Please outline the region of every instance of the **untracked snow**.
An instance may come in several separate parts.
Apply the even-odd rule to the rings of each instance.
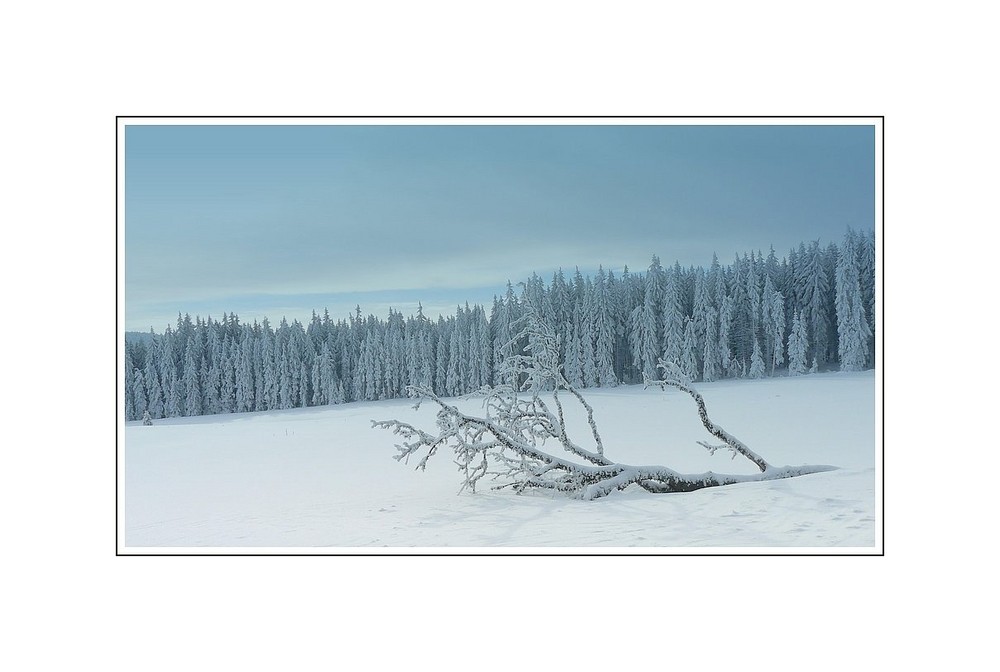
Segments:
[[[698,383],[712,418],[774,465],[830,464],[840,469],[789,479],[739,484],[679,494],[649,494],[636,486],[590,503],[547,493],[516,494],[508,489],[495,491],[485,478],[476,493],[457,493],[462,480],[447,450],[441,449],[422,473],[393,460],[395,436],[372,428],[370,421],[395,418],[432,430],[435,410],[428,405],[414,412],[411,400],[363,402],[317,408],[157,420],[152,427],[130,422],[124,432],[123,534],[126,551],[189,548],[274,548],[277,553],[300,547],[308,552],[369,552],[396,548],[476,552],[514,548],[655,551],[659,549],[826,549],[875,551],[877,540],[875,390],[873,371]],[[695,442],[709,439],[698,419],[692,400],[681,392],[626,386],[582,391],[593,407],[609,458],[631,464],[659,464],[684,472],[755,473],[753,464],[720,451],[713,456]],[[571,419],[580,441],[588,434],[583,414]],[[461,401],[473,410],[479,400]]]

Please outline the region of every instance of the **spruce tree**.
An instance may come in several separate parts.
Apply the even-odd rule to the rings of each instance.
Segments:
[[[127,377],[130,381],[132,406],[127,413],[127,419],[134,420],[142,417],[147,411],[146,388],[142,373],[140,369],[136,368]]]
[[[838,260],[836,280],[836,304],[838,335],[838,352],[842,371],[859,371],[864,369],[867,363],[870,332],[865,316],[860,284],[855,247],[856,243],[853,232],[848,231]]]
[[[642,304],[633,309],[630,322],[631,345],[633,352],[633,359],[641,374],[651,379],[658,379],[656,365],[659,357],[658,326],[655,295],[655,286],[651,276],[647,274]]]
[[[706,333],[703,357],[702,381],[709,382],[716,380],[719,376],[720,364],[718,350],[717,315],[716,310],[710,306],[706,310],[705,316],[706,324]]]
[[[137,419],[135,408],[134,395],[134,366],[128,341],[126,340],[124,349],[125,359],[123,370],[124,376],[124,390],[125,416],[126,422]]]
[[[765,365],[760,345],[759,340],[755,339],[754,346],[751,358],[751,364],[749,374],[751,378],[756,379],[763,378],[765,374]]]
[[[692,381],[696,379],[698,374],[697,357],[697,341],[695,331],[694,319],[688,318],[685,324],[680,363],[681,371]]]
[[[680,288],[681,279],[676,266],[675,268],[666,272],[663,299],[663,341],[661,350],[663,359],[668,362],[680,363],[684,337],[684,317],[682,306]]]
[[[190,338],[186,349],[184,369],[184,387],[186,392],[185,407],[185,416],[197,416],[202,414],[202,393],[200,387],[200,376],[199,361],[195,339]]]
[[[585,387],[598,387],[598,378],[593,339],[593,335],[590,316],[581,309],[581,313],[584,313],[581,322],[581,331],[580,335],[581,349],[581,370]]]
[[[615,332],[606,275],[600,266],[596,279],[592,286],[591,309],[591,327],[594,339],[594,351],[597,385],[604,387],[612,387],[618,384],[614,369],[614,348]]]
[[[784,298],[775,288],[769,274],[765,279],[765,283],[762,298],[762,327],[764,334],[764,355],[771,368],[771,375],[773,375],[776,367],[781,365],[784,361],[784,331],[785,327]]]
[[[793,319],[792,328],[788,343],[789,375],[801,375],[807,372],[807,361],[808,346],[806,330],[804,323],[799,312],[795,311]]]
[[[147,363],[145,372],[143,378],[146,388],[147,407],[151,415],[155,420],[164,417],[164,405],[162,388],[159,379],[158,363],[159,353],[158,343],[155,340],[147,352]]]
[[[564,356],[564,370],[567,381],[575,387],[584,387],[584,383],[581,362],[580,342],[577,329],[575,323],[570,323],[569,332],[565,335]]]

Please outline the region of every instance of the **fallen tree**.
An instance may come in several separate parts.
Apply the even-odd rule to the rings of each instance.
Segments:
[[[604,445],[589,402],[566,380],[559,365],[559,340],[550,327],[528,313],[525,327],[515,340],[527,339],[526,354],[506,358],[500,379],[519,382],[484,388],[470,397],[482,397],[484,413],[478,416],[466,413],[423,386],[408,386],[408,393],[417,399],[416,410],[425,400],[437,405],[436,432],[428,432],[398,420],[371,421],[374,428],[390,429],[402,439],[394,459],[405,463],[418,458],[416,469],[423,470],[440,448],[451,447],[463,479],[460,490],[475,490],[480,480],[487,476],[498,483],[494,488],[511,488],[520,493],[529,488],[549,490],[590,501],[634,484],[651,493],[683,492],[743,482],[779,479],[831,470],[836,467],[821,465],[776,468],[710,419],[703,399],[676,364],[660,360],[661,380],[646,379],[646,387],[674,388],[692,396],[704,428],[722,444],[699,443],[712,454],[723,449],[754,462],[760,473],[744,475],[706,473],[683,474],[663,466],[638,466],[616,462],[605,456]],[[567,433],[563,400],[579,403],[586,412],[593,445],[586,448],[572,440]],[[561,454],[548,447],[553,443],[558,444]],[[551,406],[542,396],[551,396]]]

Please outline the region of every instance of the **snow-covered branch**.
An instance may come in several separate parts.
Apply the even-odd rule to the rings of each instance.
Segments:
[[[422,455],[416,467],[422,470],[442,445],[453,447],[455,462],[463,476],[461,488],[474,491],[480,480],[487,476],[496,483],[495,488],[512,487],[517,493],[533,487],[591,500],[634,484],[652,493],[685,492],[733,483],[784,478],[833,469],[822,465],[776,468],[709,419],[703,399],[676,365],[659,362],[665,379],[647,382],[647,386],[673,387],[689,394],[695,401],[703,424],[709,433],[723,441],[724,445],[701,444],[713,454],[722,448],[750,459],[761,471],[754,475],[682,474],[663,466],[637,466],[615,462],[606,457],[592,408],[564,376],[559,365],[557,336],[531,311],[517,339],[528,339],[527,354],[512,356],[505,360],[502,379],[511,382],[483,389],[476,395],[483,398],[484,415],[472,415],[441,398],[428,386],[411,386],[407,392],[420,400],[428,400],[437,406],[436,433],[427,432],[399,420],[373,421],[373,427],[391,430],[402,438],[395,459],[407,463],[411,456]],[[594,446],[587,448],[569,439],[561,393],[575,399],[586,411]],[[541,395],[550,392],[555,414]],[[551,451],[549,443],[560,445],[562,453]]]

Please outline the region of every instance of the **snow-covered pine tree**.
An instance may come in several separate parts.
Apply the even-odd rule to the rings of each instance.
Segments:
[[[722,298],[725,294],[723,270],[719,261],[717,254],[713,252],[711,265],[706,275],[706,291],[709,298],[710,305],[716,309],[716,314],[718,319],[718,312],[721,307]]]
[[[200,362],[199,349],[195,338],[190,338],[186,349],[184,369],[184,387],[186,392],[185,411],[186,416],[197,416],[202,414],[202,393],[200,387],[200,373],[199,366]]]
[[[583,375],[583,380],[586,387],[598,387],[598,377],[595,359],[591,318],[588,311],[584,308],[585,304],[577,308],[581,308],[581,330],[580,334],[581,350],[581,371]]]
[[[749,333],[754,347],[758,347],[758,342],[763,333],[762,324],[762,306],[760,278],[757,267],[758,263],[752,252],[746,268],[746,294],[748,303],[749,327]]]
[[[210,396],[210,385],[211,381],[210,372],[210,366],[208,362],[207,354],[203,354],[201,364],[199,368],[199,388],[201,391],[201,413],[204,415],[212,414],[217,412],[217,395],[216,398],[216,407],[214,411],[209,402]]]
[[[447,375],[449,359],[449,348],[451,337],[449,323],[444,320],[443,316],[439,316],[437,324],[437,331],[438,335],[436,347],[435,362],[435,375],[433,388],[436,393],[443,396],[447,396]]]
[[[722,376],[735,376],[735,363],[734,354],[731,347],[731,337],[734,311],[733,302],[730,296],[724,295],[721,300],[719,315],[719,330],[718,351]]]
[[[159,378],[159,363],[160,349],[158,339],[154,338],[147,350],[146,368],[143,378],[146,388],[147,407],[151,415],[155,420],[164,417],[164,407],[162,387]]]
[[[323,343],[318,360],[318,374],[319,404],[327,404],[342,403],[343,399],[337,402],[339,380],[336,373],[336,369],[331,342],[332,338],[328,337]],[[340,393],[342,397],[342,388]]]
[[[801,375],[807,372],[807,361],[808,345],[806,329],[803,321],[799,312],[795,311],[793,319],[792,328],[788,341],[789,375]]]
[[[747,280],[749,261],[746,257],[742,259],[737,255],[734,261],[731,282],[731,298],[732,318],[729,325],[729,337],[732,347],[732,359],[739,361],[741,365],[751,357],[753,345],[753,333],[751,301],[747,292],[748,282]]]
[[[766,275],[762,297],[762,327],[764,334],[764,354],[766,361],[770,363],[770,370],[772,377],[776,367],[781,365],[784,361],[784,332],[786,320],[784,312],[784,298],[776,289],[770,275]]]
[[[415,383],[428,388],[432,387],[434,360],[434,354],[433,333],[430,329],[426,329],[420,336],[420,347],[421,351],[420,360],[419,376]]]
[[[865,310],[865,315],[870,335],[868,343],[868,356],[867,360],[870,366],[874,364],[875,330],[875,238],[874,228],[866,234],[858,234],[859,247],[858,260],[859,282],[861,290],[862,304]]]
[[[720,361],[718,350],[717,312],[714,307],[709,306],[706,310],[705,314],[706,326],[706,333],[704,350],[703,355],[703,367],[702,380],[706,382],[710,382],[715,380],[719,377]]]
[[[680,369],[685,376],[690,380],[696,380],[698,375],[697,354],[697,341],[695,331],[695,327],[693,319],[689,318],[685,322],[684,335],[681,352]]]
[[[384,347],[386,354],[386,361],[384,365],[386,396],[390,398],[405,396],[404,388],[406,379],[405,368],[404,327],[403,317],[401,313],[390,308]]]
[[[131,414],[127,415],[127,419],[132,420],[140,418],[147,413],[146,387],[141,370],[135,367],[127,376],[130,382],[132,403]]]
[[[576,387],[584,387],[582,367],[581,364],[581,346],[575,322],[571,322],[567,335],[566,333],[564,351],[564,369],[565,375],[570,384]]]
[[[806,322],[814,363],[817,368],[824,365],[827,361],[829,326],[829,315],[827,309],[827,296],[830,290],[825,264],[824,254],[817,241],[813,241],[808,251],[805,262],[805,274],[806,280],[803,318]]]
[[[661,350],[664,361],[676,363],[680,362],[684,338],[684,316],[680,289],[681,279],[679,275],[679,267],[675,265],[673,269],[665,271],[665,278],[663,298],[663,342]]]
[[[656,364],[660,355],[658,332],[658,324],[655,293],[656,288],[651,275],[647,274],[644,284],[643,302],[633,309],[630,319],[630,330],[633,359],[642,375],[654,380],[657,374]]]
[[[597,385],[603,387],[612,387],[618,384],[614,369],[614,352],[615,332],[606,273],[600,265],[595,281],[592,286],[592,296],[590,304],[591,326],[594,342],[594,351]]]
[[[502,367],[503,361],[512,355],[516,354],[514,340],[515,333],[513,325],[519,315],[519,308],[517,299],[514,293],[512,284],[508,280],[505,297],[497,304],[495,324],[492,325],[494,354],[493,359],[493,379],[499,384],[503,383],[514,384],[514,381],[501,381],[498,377]]]
[[[492,366],[493,346],[490,336],[490,328],[485,311],[481,306],[477,305],[474,312],[473,319],[476,326],[476,348],[477,358],[473,359],[473,366],[477,368],[478,372],[476,377],[477,383],[474,389],[492,384]]]
[[[707,314],[710,304],[707,286],[707,279],[703,268],[697,267],[694,272],[693,306],[692,319],[694,324],[695,342],[699,370],[703,369],[703,360],[707,330]]]
[[[322,355],[315,358],[313,364],[310,377],[312,384],[312,396],[310,400],[310,405],[314,406],[327,405],[327,397],[325,396],[324,383],[321,369]]]
[[[179,417],[183,415],[184,402],[179,397],[180,388],[177,384],[177,373],[173,350],[173,332],[170,326],[168,325],[162,338],[162,346],[159,359],[159,378],[163,392],[163,412],[165,417]]]
[[[243,335],[240,342],[236,344],[235,373],[235,412],[248,412],[254,410],[254,388],[252,355],[254,346],[252,333],[249,326],[245,325],[242,330]]]
[[[607,289],[610,305],[610,312],[613,334],[613,343],[612,347],[613,357],[612,365],[616,384],[626,382],[632,375],[633,365],[629,334],[629,319],[631,312],[638,304],[632,297],[628,284],[631,280],[627,265],[623,269],[621,279],[616,279],[612,270],[608,270]]]
[[[421,338],[423,327],[422,305],[418,304],[418,310],[421,314],[416,320],[412,316],[406,321],[404,330],[405,338],[404,342],[405,346],[406,386],[415,384],[419,377],[421,354]]]
[[[836,279],[836,307],[838,330],[838,352],[842,371],[859,371],[864,369],[867,363],[870,332],[865,317],[857,264],[856,241],[853,232],[848,229],[838,261]]]
[[[131,354],[131,348],[126,340],[125,347],[125,361],[123,370],[124,376],[124,389],[125,417],[126,421],[131,421],[137,419],[136,408],[134,396],[134,370],[135,368]]]
[[[472,391],[482,387],[480,363],[484,357],[484,353],[479,350],[482,344],[479,335],[478,311],[469,308],[467,303],[466,310],[467,336],[468,340],[465,345],[466,359],[464,387],[466,391]]]
[[[300,362],[299,373],[299,396],[298,403],[299,407],[304,407],[308,406],[308,402],[311,394],[311,382],[309,378],[309,365],[306,359]]]
[[[754,346],[751,358],[751,362],[749,374],[750,378],[757,379],[763,378],[765,375],[765,366],[759,340],[755,339]]]
[[[219,396],[221,413],[235,413],[235,388],[236,358],[235,345],[230,335],[227,332],[223,338],[222,353],[219,369],[220,379],[220,392]]]
[[[460,327],[456,318],[454,327],[451,332],[449,347],[449,355],[446,382],[446,390],[448,396],[457,396],[464,393],[464,386],[461,377],[461,363],[465,355],[464,340],[461,333]]]

